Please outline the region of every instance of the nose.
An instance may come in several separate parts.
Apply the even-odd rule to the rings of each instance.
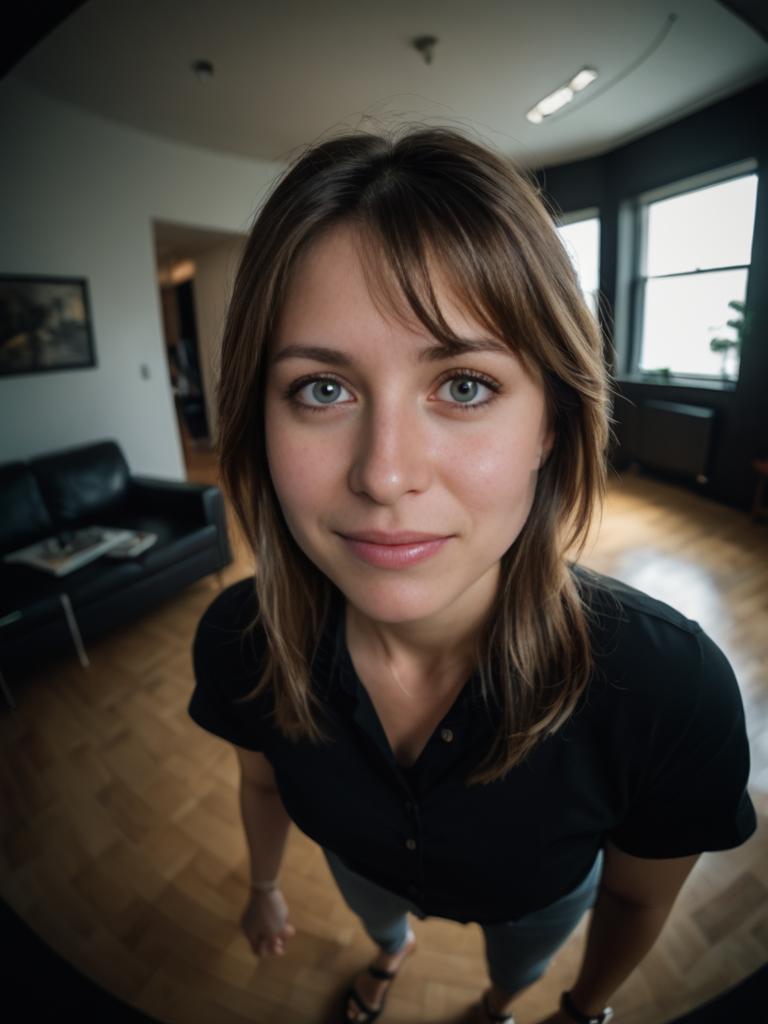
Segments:
[[[353,443],[353,452],[349,475],[349,483],[353,492],[365,494],[379,504],[393,504],[405,493],[426,490],[432,477],[433,459],[424,416],[419,409],[393,399],[370,407],[361,417],[356,427],[359,431]]]

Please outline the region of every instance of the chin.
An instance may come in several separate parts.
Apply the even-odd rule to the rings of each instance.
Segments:
[[[447,604],[451,603],[451,589],[441,582],[396,578],[377,580],[361,578],[353,580],[336,577],[334,582],[350,603],[363,614],[376,621],[392,623],[423,619],[438,612]]]

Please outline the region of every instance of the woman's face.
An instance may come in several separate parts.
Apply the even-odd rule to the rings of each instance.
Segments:
[[[297,264],[270,349],[265,398],[266,449],[272,481],[289,530],[300,548],[361,612],[381,623],[424,619],[495,593],[500,559],[521,532],[533,500],[538,468],[551,447],[542,388],[508,349],[470,352],[462,356],[427,360],[419,355],[438,344],[415,320],[408,326],[380,312],[369,295],[351,227],[338,227],[316,240]],[[448,538],[427,559],[400,566],[371,564],[343,536],[368,530],[419,531]],[[461,311],[437,281],[435,285],[439,304],[451,328],[465,339],[488,341],[488,333]],[[334,351],[342,355],[290,354],[294,345]],[[483,375],[489,383],[467,381],[466,373]]]

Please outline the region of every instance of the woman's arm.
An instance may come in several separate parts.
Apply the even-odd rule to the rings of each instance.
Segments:
[[[285,809],[278,791],[266,790],[243,780],[240,790],[240,801],[241,813],[249,851],[252,882],[272,881],[278,877],[291,820]]]
[[[573,1001],[582,1013],[595,1015],[601,1012],[615,992],[645,957],[657,940],[673,906],[643,907],[627,903],[604,888],[600,888],[588,931],[586,950],[577,980],[570,990]]]
[[[249,851],[252,882],[272,881],[278,877],[291,820],[286,811],[276,786],[271,766],[262,754],[236,747],[241,768],[240,799],[241,814]]]
[[[588,931],[586,948],[578,978],[570,990],[571,1000],[580,1013],[589,1016],[599,1016],[610,1001],[612,995],[645,957],[657,940],[672,909],[672,905],[651,907],[640,906],[625,902],[604,887],[600,887]],[[571,1024],[574,1018],[561,1007],[553,1014],[539,1020],[536,1024]]]

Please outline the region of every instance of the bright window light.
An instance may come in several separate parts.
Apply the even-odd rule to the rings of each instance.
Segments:
[[[641,269],[642,303],[639,369],[644,372],[658,372],[736,380],[739,372],[741,349],[741,328],[751,257],[757,190],[757,174],[750,174],[651,203],[645,206],[645,267]]]
[[[753,174],[723,183],[703,188],[651,204],[648,208],[648,242],[646,270],[649,276],[653,276],[714,268],[721,266],[746,265],[750,263],[757,188],[757,175]]]
[[[576,271],[580,286],[586,301],[596,319],[598,315],[597,303],[599,279],[600,222],[598,217],[590,217],[558,226],[558,231]]]

